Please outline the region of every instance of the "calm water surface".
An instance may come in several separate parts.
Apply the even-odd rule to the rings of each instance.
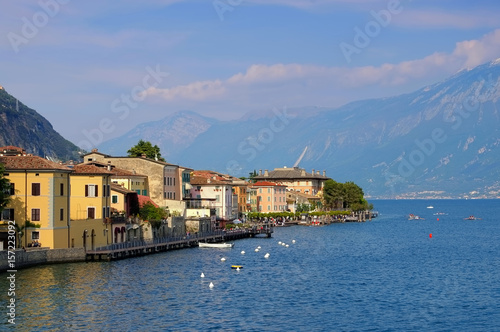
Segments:
[[[371,222],[338,224],[322,227],[297,227],[276,228],[273,238],[236,240],[234,249],[187,249],[114,262],[65,264],[25,269],[17,273],[17,330],[24,331],[283,331],[500,331],[500,202],[496,200],[455,200],[409,201],[372,201],[381,215]],[[0,289],[4,289],[1,305],[5,308],[8,288],[5,274],[1,274]],[[406,220],[409,213],[417,214],[426,220]],[[476,221],[462,220],[471,214],[483,218]],[[230,270],[232,264],[244,265],[241,271]],[[288,248],[277,244],[279,240],[288,243]],[[262,246],[259,252],[254,251],[257,246]],[[435,216],[438,211],[447,214]]]

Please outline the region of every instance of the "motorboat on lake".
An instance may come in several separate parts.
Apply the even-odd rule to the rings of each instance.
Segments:
[[[409,217],[408,221],[409,220],[424,220],[424,218],[422,218],[419,216],[418,215],[410,214]]]

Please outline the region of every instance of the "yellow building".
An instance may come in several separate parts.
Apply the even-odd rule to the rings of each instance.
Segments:
[[[71,194],[70,207],[71,247],[83,247],[86,249],[92,249],[112,243],[112,237],[110,224],[111,204],[111,200],[110,177],[112,173],[105,169],[93,165],[79,164],[74,166],[71,175]]]
[[[1,147],[0,152],[0,161],[5,167],[5,177],[9,179],[11,186],[10,190],[11,200],[2,214],[2,220],[13,220],[22,231],[18,236],[18,246],[28,247],[35,244],[51,248],[67,248],[69,244],[69,220],[70,204],[69,194],[71,169],[37,156],[28,155],[23,149],[14,147]]]

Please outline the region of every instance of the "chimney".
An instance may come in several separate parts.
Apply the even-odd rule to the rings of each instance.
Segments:
[[[305,177],[306,175],[305,169],[302,169],[301,172],[301,177]]]
[[[269,176],[268,170],[265,170],[264,173],[265,178],[266,177]]]
[[[327,171],[323,170],[323,176],[326,177],[326,172]]]
[[[262,176],[262,169],[260,169],[259,172],[259,176]]]
[[[90,151],[94,153],[98,152],[98,150],[99,149],[95,148]]]
[[[315,175],[315,169],[312,169],[312,175]]]
[[[320,175],[320,171],[318,170],[316,174],[319,175]]]
[[[141,156],[142,158],[146,158],[146,154],[142,153],[144,154],[141,154]]]
[[[108,161],[107,168],[108,171],[111,171],[111,161]]]

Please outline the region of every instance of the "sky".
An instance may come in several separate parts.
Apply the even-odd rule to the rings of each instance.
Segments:
[[[205,116],[223,120],[235,120],[248,113],[307,106],[338,107],[352,101],[391,96],[409,92],[443,80],[461,70],[473,67],[500,57],[500,1],[496,0],[234,0],[124,0],[118,1],[98,0],[18,0],[4,2],[0,14],[0,84],[12,95],[47,118],[61,135],[87,150],[106,140],[122,135],[142,122],[159,120],[180,110],[190,110]]]

